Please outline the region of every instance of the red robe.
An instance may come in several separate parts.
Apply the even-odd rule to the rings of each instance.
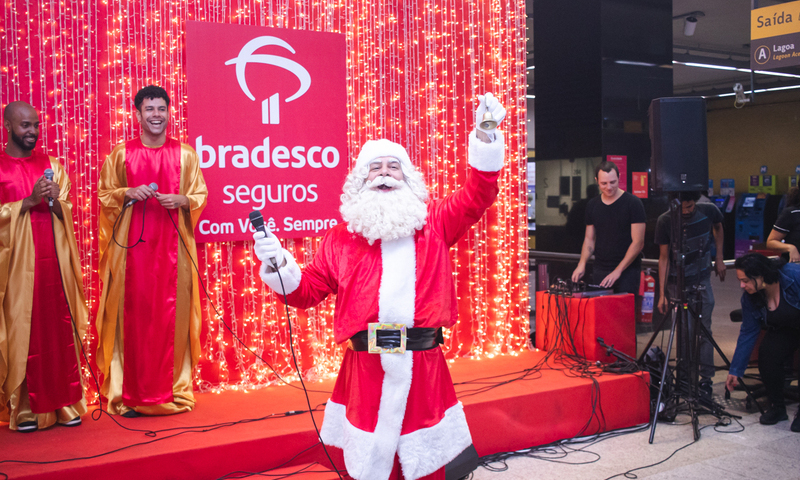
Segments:
[[[37,422],[42,429],[58,420],[69,420],[86,412],[77,353],[75,330],[85,331],[87,313],[82,288],[79,259],[72,226],[71,204],[69,200],[70,182],[62,166],[47,155],[34,151],[30,157],[14,158],[0,151],[0,204],[2,208],[0,259],[0,302],[3,309],[0,320],[0,404],[0,418],[10,414],[11,428],[16,428],[16,413],[24,413],[27,403],[32,413],[38,415]],[[50,213],[46,199],[20,215],[22,201],[30,195],[34,184],[42,175],[45,169],[53,169],[61,190],[60,200],[63,220]],[[59,411],[67,407],[68,411],[62,415]]]
[[[464,186],[444,199],[429,203],[426,226],[412,237],[370,245],[363,236],[349,232],[345,224],[338,225],[327,232],[312,262],[302,273],[287,251],[283,252],[288,264],[281,269],[289,305],[308,309],[329,295],[336,294],[334,335],[337,343],[344,342],[371,322],[402,323],[410,327],[435,328],[453,326],[457,319],[457,302],[449,250],[483,214],[494,201],[498,192],[497,180],[502,163],[503,145],[502,141],[490,144],[470,145],[470,164],[474,156],[486,156],[494,161],[495,171],[472,169]],[[379,355],[347,349],[331,399],[327,403],[321,434],[324,443],[343,449],[348,474],[359,480],[388,478],[396,452],[405,478],[412,480],[431,474],[444,466],[472,443],[461,403],[457,399],[445,359],[440,347],[431,350]],[[269,274],[262,265],[262,279],[274,290],[281,291],[275,273]]]
[[[109,412],[124,414],[130,409],[152,415],[170,414],[191,410],[194,405],[191,371],[200,355],[199,340],[200,321],[199,282],[190,258],[196,258],[194,227],[206,203],[207,191],[196,152],[190,147],[170,138],[160,147],[148,148],[137,138],[116,147],[103,165],[100,176],[98,195],[102,206],[99,224],[100,274],[104,286],[97,318],[100,341],[96,360],[104,376],[102,392],[109,400]],[[164,209],[155,198],[123,209],[126,191],[131,187],[154,182],[160,194],[181,194],[189,199],[190,209]],[[144,242],[136,244],[141,236]]]
[[[127,249],[125,268],[125,293],[123,318],[137,320],[124,322],[123,331],[125,362],[122,400],[126,406],[146,406],[173,402],[173,374],[177,279],[178,233],[173,225],[178,223],[178,211],[161,208],[153,199],[151,202],[138,202],[133,205],[126,245],[135,247]],[[161,193],[177,193],[180,189],[180,142],[171,138],[160,148],[145,148],[137,137],[126,143],[126,178],[129,185],[155,184]],[[141,235],[144,241],[136,244]]]

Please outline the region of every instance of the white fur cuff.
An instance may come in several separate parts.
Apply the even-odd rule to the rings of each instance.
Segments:
[[[391,469],[391,460],[394,456],[394,445],[400,460],[405,479],[412,480],[428,475],[445,466],[473,443],[461,402],[449,408],[440,423],[399,437],[399,442],[377,432],[366,432],[358,429],[347,420],[345,406],[334,402],[329,399],[326,405],[323,423],[320,434],[322,440],[325,444],[343,449],[346,467],[349,475],[358,480],[369,480],[373,478],[385,478]],[[388,460],[389,466],[376,471],[376,463]]]
[[[260,270],[260,276],[263,282],[276,293],[280,295],[284,293],[284,288],[286,294],[290,294],[299,287],[302,273],[294,258],[288,251],[284,249],[283,254],[286,265],[280,268],[278,272],[267,271],[267,262],[262,262]],[[281,278],[283,281],[283,290],[281,286]]]
[[[504,137],[501,131],[498,129],[494,131],[495,139],[490,143],[485,143],[478,138],[475,129],[469,134],[469,164],[473,167],[480,171],[487,172],[496,172],[502,169],[504,165]]]
[[[409,480],[414,480],[430,474],[443,467],[455,458],[472,443],[472,439],[461,402],[459,402],[447,410],[443,419],[436,425],[401,436],[398,447],[398,452],[404,477]]]

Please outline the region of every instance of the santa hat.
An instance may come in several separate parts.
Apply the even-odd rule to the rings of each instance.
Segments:
[[[382,157],[391,157],[397,159],[399,162],[403,173],[406,178],[414,171],[414,167],[406,150],[402,145],[392,142],[386,139],[380,139],[378,140],[368,140],[363,146],[357,158],[355,169],[357,171],[363,167],[367,167],[376,159]]]

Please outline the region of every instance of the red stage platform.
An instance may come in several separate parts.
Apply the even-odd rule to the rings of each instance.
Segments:
[[[13,479],[70,479],[74,478],[155,479],[212,479],[237,471],[255,472],[281,466],[281,473],[293,472],[316,461],[327,465],[308,414],[246,422],[211,429],[204,426],[307,409],[302,390],[282,385],[248,393],[198,394],[196,409],[190,413],[167,417],[118,418],[128,428],[163,430],[154,438],[122,429],[105,416],[96,422],[85,416],[83,425],[76,428],[58,426],[30,434],[16,433],[0,423],[0,471]],[[545,444],[561,439],[591,434],[646,423],[649,419],[649,380],[647,374],[625,375],[604,374],[595,377],[598,386],[589,378],[577,378],[551,359],[545,360],[545,352],[531,352],[482,360],[459,359],[451,365],[451,372],[471,430],[475,447],[480,456]],[[326,401],[333,384],[333,380],[307,385],[310,390],[324,391],[310,393],[312,408]],[[301,478],[315,480],[337,478],[323,466],[313,465],[308,468],[321,473],[304,473]],[[82,460],[40,465],[12,463],[8,460],[47,462],[77,457]],[[329,448],[338,467],[344,467],[339,449]],[[320,411],[313,415],[319,426],[324,414]],[[493,388],[499,382],[511,382]]]

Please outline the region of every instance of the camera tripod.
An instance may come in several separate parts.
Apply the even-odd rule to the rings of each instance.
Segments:
[[[699,415],[709,414],[719,418],[726,417],[741,418],[727,412],[721,405],[702,395],[699,389],[699,350],[703,339],[708,340],[727,366],[731,364],[702,322],[702,301],[698,299],[702,286],[696,285],[690,288],[691,292],[682,291],[678,298],[669,299],[670,314],[664,317],[645,348],[639,360],[640,365],[644,363],[644,358],[666,320],[671,318],[671,327],[665,360],[657,378],[651,370],[651,384],[654,380],[659,385],[658,394],[653,411],[650,432],[649,443],[653,444],[657,418],[672,418],[679,413],[687,412],[690,417],[695,441],[699,438]],[[670,365],[670,356],[676,336],[678,342],[674,367]],[[687,300],[690,296],[695,297],[695,301]],[[691,303],[697,303],[694,308]]]
[[[700,437],[699,416],[705,414],[713,415],[718,418],[726,417],[741,418],[725,411],[723,407],[699,392],[699,352],[701,343],[705,340],[710,343],[729,368],[731,364],[702,322],[702,293],[705,288],[701,285],[686,285],[685,278],[686,238],[687,232],[684,227],[680,201],[674,194],[670,204],[671,234],[670,248],[676,270],[674,287],[669,298],[669,315],[665,315],[661,320],[639,358],[638,363],[644,367],[647,354],[667,319],[672,319],[667,349],[660,373],[651,368],[651,384],[658,381],[658,394],[653,408],[650,430],[649,443],[653,443],[656,425],[659,416],[670,418],[675,414],[686,412],[690,416],[695,441]],[[674,366],[670,366],[670,356],[677,336],[677,346]]]

